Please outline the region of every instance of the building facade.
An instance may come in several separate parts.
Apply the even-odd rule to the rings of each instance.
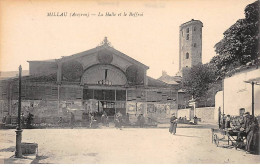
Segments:
[[[200,63],[202,63],[202,30],[203,24],[201,21],[192,19],[192,20],[187,22],[180,25],[179,38],[179,71],[178,75],[183,76],[183,73],[188,69]]]
[[[177,111],[177,102],[176,104],[178,86],[154,79],[146,75],[147,71],[149,67],[135,60],[110,46],[106,37],[100,46],[80,53],[58,59],[42,61],[29,61],[29,76],[22,77],[22,111],[26,114],[30,112],[37,117],[48,119],[53,119],[71,112],[75,112],[77,120],[82,120],[88,113],[94,113],[98,116],[105,112],[112,117],[118,112],[122,113],[124,116],[128,113],[131,121],[135,122],[138,115],[143,114],[148,122],[148,120],[160,121],[160,119],[168,119],[172,113]],[[1,117],[8,114],[17,115],[18,85],[18,78],[16,77],[0,81],[0,101]]]
[[[223,82],[223,91],[221,91],[216,94],[215,111],[215,119],[217,122],[218,116],[218,112],[224,113],[226,115],[228,114],[232,116],[236,116],[243,115],[244,112],[249,112],[251,115],[254,109],[254,115],[258,117],[260,116],[260,70],[256,64],[252,66],[243,67],[236,69],[234,73],[229,75],[228,73]],[[252,86],[252,82],[255,84]]]

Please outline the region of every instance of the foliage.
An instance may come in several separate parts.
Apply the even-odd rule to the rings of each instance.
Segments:
[[[245,7],[245,19],[240,19],[223,33],[225,37],[215,45],[215,50],[218,55],[213,57],[209,63],[203,65],[201,64],[193,67],[187,72],[183,76],[183,88],[186,92],[192,96],[199,102],[206,101],[211,98],[210,96],[212,95],[221,88],[221,82],[214,82],[221,79],[229,72],[233,70],[238,67],[245,65],[250,62],[255,62],[256,64],[259,57],[259,53],[258,49],[259,45],[259,0]]]
[[[211,83],[215,82],[216,78],[216,71],[215,67],[210,65],[211,64],[200,64],[191,68],[183,77],[183,87],[185,90],[187,92],[195,98],[193,99],[198,99],[201,97],[205,96],[210,84]]]
[[[259,30],[259,1],[257,1],[248,5],[245,9],[245,19],[239,19],[237,22],[224,32],[224,38],[219,42],[215,46],[215,50],[218,55],[212,58],[213,59],[209,62],[213,65],[220,71],[219,76],[223,76],[224,73],[229,71],[235,68],[248,63],[249,62],[258,60],[259,54],[258,48],[259,36],[258,37]]]

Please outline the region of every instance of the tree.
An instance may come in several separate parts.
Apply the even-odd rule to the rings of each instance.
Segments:
[[[210,84],[215,82],[216,78],[216,70],[214,66],[211,66],[211,64],[200,64],[191,68],[183,77],[183,87],[185,91],[191,95],[197,100],[202,97],[205,96],[209,88],[209,86]]]
[[[259,57],[258,44],[259,46],[259,0],[253,3],[248,5],[245,9],[245,19],[239,19],[237,22],[224,32],[224,38],[219,42],[215,46],[215,50],[218,55],[213,58],[210,63],[216,65],[217,69],[223,71],[221,72],[226,72],[240,66],[252,61],[256,61]]]

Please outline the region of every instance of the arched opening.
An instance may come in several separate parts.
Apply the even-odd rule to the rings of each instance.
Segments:
[[[187,51],[186,55],[186,59],[189,59],[189,53]]]
[[[96,65],[91,67],[85,71],[81,79],[81,83],[83,84],[94,85],[109,85],[107,86],[116,85],[124,85],[127,83],[127,79],[126,76],[123,71],[122,71],[116,67],[115,66],[102,64],[103,65]]]

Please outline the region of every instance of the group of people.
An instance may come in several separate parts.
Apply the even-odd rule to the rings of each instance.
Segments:
[[[20,119],[20,123],[22,128],[32,128],[32,123],[34,116],[34,115],[29,112],[27,116],[24,115],[24,113],[22,113]],[[3,117],[2,122],[2,123],[6,125],[11,124],[12,124],[12,118],[10,114],[8,113],[7,115]]]
[[[198,118],[196,115],[193,117],[193,121],[189,120],[188,120],[186,116],[182,117],[179,117],[178,120],[179,123],[190,124],[192,124],[197,125],[198,123]]]
[[[259,145],[259,126],[257,118],[249,113],[250,112],[246,112],[241,116],[236,118],[229,115],[222,115],[222,119],[220,121],[219,128],[229,130],[233,130],[238,131],[237,141],[242,141],[243,134],[246,138],[246,143],[245,148],[248,153],[256,151],[257,145]]]
[[[187,117],[185,116],[183,117],[179,117],[178,120],[179,123],[186,123],[187,121]]]
[[[121,129],[122,125],[128,123],[129,123],[129,114],[127,113],[124,118],[123,115],[119,112],[118,112],[114,115],[114,119],[115,127]],[[89,117],[88,115],[89,121],[89,127],[91,128],[95,128],[99,122],[95,116],[94,113],[89,113]],[[109,119],[107,114],[105,113],[107,112],[103,112],[100,118],[100,120],[102,125],[108,127],[109,125]],[[71,118],[70,120],[71,128],[73,128],[75,124],[75,116],[71,111]],[[62,117],[60,117],[60,124],[62,121]]]

